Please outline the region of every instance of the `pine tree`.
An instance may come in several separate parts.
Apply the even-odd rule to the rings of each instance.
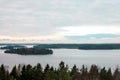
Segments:
[[[19,76],[18,75],[16,66],[14,66],[10,74],[11,77],[17,80],[19,79]]]
[[[68,70],[68,65],[65,66],[64,62],[62,60],[59,65],[58,74],[59,79],[57,80],[71,80],[70,73]]]
[[[72,76],[78,73],[78,67],[77,69],[76,65],[74,65],[71,71],[70,75]]]
[[[99,71],[97,70],[99,70],[97,66],[96,65],[92,65],[89,72],[89,79],[92,80],[97,80],[99,77]]]
[[[43,80],[43,73],[42,68],[40,63],[38,63],[37,66],[36,65],[33,69],[34,80]]]
[[[32,76],[33,72],[32,67],[29,63],[27,66],[23,66],[21,73],[22,73],[21,76],[21,80],[32,80],[33,78],[33,74]]]
[[[0,79],[3,80],[7,80],[6,73],[6,71],[4,65],[1,65],[0,72]]]
[[[113,74],[113,80],[120,80],[120,73],[119,68],[116,68],[116,69]]]
[[[113,80],[112,71],[111,73],[111,68],[109,68],[107,74],[107,80]]]
[[[105,68],[105,66],[102,70],[101,68],[100,76],[100,80],[108,80],[107,76],[107,72]]]
[[[88,80],[88,70],[83,64],[81,71],[80,69],[81,73],[81,79],[84,80]]]

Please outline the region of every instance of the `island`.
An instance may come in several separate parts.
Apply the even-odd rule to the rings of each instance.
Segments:
[[[17,54],[24,55],[44,55],[53,54],[53,51],[49,49],[45,48],[38,48],[32,47],[34,48],[24,48],[10,49],[6,50],[5,53]]]
[[[31,47],[31,45],[35,48],[38,49],[36,48],[40,49],[38,48],[42,49],[40,48],[45,49],[43,48],[48,49],[72,49],[87,50],[120,50],[120,43],[96,43],[92,44],[94,43],[90,44],[89,43],[83,44],[71,44],[73,43],[69,44],[71,43],[63,44],[64,43],[58,44],[60,43],[56,44],[40,44],[36,43],[36,44],[0,44],[0,46],[3,46],[1,47],[0,48],[3,49],[8,49],[6,50],[12,49],[25,48],[30,45]]]
[[[33,46],[35,47],[39,48],[37,47],[42,48],[52,48],[57,49],[61,48],[72,49],[87,50],[107,50],[120,49],[120,44],[114,44],[116,43],[110,44],[111,43],[107,44],[40,44]]]
[[[14,49],[21,48],[25,48],[25,46],[19,45],[6,45],[8,46],[4,46],[0,47],[0,49]]]
[[[120,44],[85,44],[80,46],[79,45],[78,49],[89,50],[111,50],[120,49]]]

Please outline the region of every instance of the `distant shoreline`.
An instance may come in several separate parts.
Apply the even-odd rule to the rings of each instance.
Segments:
[[[64,44],[9,44],[5,43],[7,44],[0,44],[0,46],[13,46],[11,47],[20,46],[27,46],[32,45],[33,47],[42,48],[49,48],[53,49],[51,48],[56,49],[62,49],[60,48],[65,49],[75,49],[88,50],[109,50],[120,49],[120,43],[116,44],[118,43],[111,43],[107,44],[109,43],[103,44],[105,43],[97,44],[99,43],[95,44],[66,44],[68,43]]]

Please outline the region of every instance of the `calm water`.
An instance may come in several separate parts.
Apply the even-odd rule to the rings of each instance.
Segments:
[[[82,64],[83,66],[83,64],[88,66],[89,68],[91,64],[96,64],[101,67],[105,66],[107,68],[112,67],[110,68],[114,69],[120,65],[120,50],[85,50],[69,49],[51,49],[54,51],[53,55],[26,55],[28,56],[22,55],[10,54],[6,54],[5,55],[4,50],[0,50],[0,64],[4,64],[10,67],[8,68],[11,69],[14,65],[23,64],[27,64],[36,65],[37,63],[41,63],[43,67],[47,64],[47,63],[51,65],[51,66],[58,67],[58,63],[59,65],[60,61],[63,61],[71,67],[75,64],[79,67],[81,67]]]

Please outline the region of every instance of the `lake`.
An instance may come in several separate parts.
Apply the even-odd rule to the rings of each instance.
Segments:
[[[34,66],[35,65],[38,63],[42,63],[40,64],[44,67],[47,63],[51,66],[53,66],[57,68],[60,62],[64,60],[65,64],[68,64],[70,68],[71,67],[75,64],[79,67],[81,67],[83,64],[87,66],[88,67],[89,67],[93,64],[95,64],[102,68],[103,67],[105,66],[107,68],[111,67],[112,69],[113,70],[120,65],[120,50],[87,50],[71,49],[52,49],[54,53],[51,55],[22,55],[12,54],[8,54],[4,53],[4,50],[0,50],[0,65],[3,64],[10,67],[8,68],[11,69],[14,65],[23,64],[30,64]]]

